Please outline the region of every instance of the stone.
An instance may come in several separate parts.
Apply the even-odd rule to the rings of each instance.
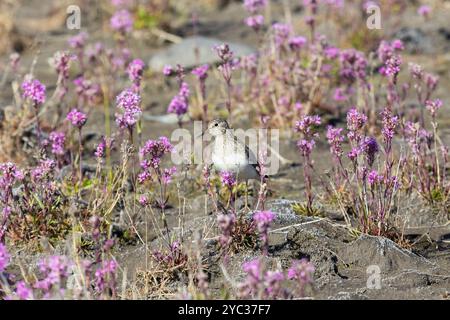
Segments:
[[[160,72],[162,71],[164,66],[167,65],[175,66],[179,64],[185,68],[191,68],[203,64],[213,64],[219,62],[219,59],[216,53],[213,49],[214,46],[226,43],[228,44],[233,52],[235,57],[240,57],[248,55],[255,52],[255,50],[247,45],[236,43],[232,43],[218,39],[200,36],[184,38],[181,42],[172,45],[156,54],[149,60],[149,66],[152,70]]]
[[[427,37],[425,33],[419,28],[415,28],[403,27],[398,31],[394,34],[394,38],[400,39],[404,43],[406,51],[413,54],[416,53],[434,53],[434,47],[429,37]]]

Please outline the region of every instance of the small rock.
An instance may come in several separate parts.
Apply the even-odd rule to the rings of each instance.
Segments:
[[[434,47],[431,42],[429,37],[427,37],[421,29],[415,28],[403,27],[398,31],[394,34],[394,38],[400,39],[404,43],[406,51],[410,53],[431,53],[434,51]]]
[[[152,57],[149,62],[149,67],[156,71],[161,71],[165,65],[169,65],[174,66],[178,64],[186,68],[191,68],[203,64],[212,64],[217,63],[219,59],[216,53],[213,49],[214,46],[224,43],[225,41],[218,39],[199,36],[185,38],[179,43],[171,45],[169,48],[163,50]],[[234,53],[235,58],[236,57],[246,56],[256,51],[248,46],[242,44],[226,42]]]

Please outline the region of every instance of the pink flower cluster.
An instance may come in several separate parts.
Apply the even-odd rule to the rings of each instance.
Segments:
[[[220,173],[221,182],[223,186],[225,186],[230,189],[232,189],[236,184],[236,180],[234,176],[231,172],[225,171],[224,171]]]
[[[140,164],[142,171],[138,176],[138,183],[144,183],[152,178],[152,169],[158,177],[160,181],[163,185],[167,185],[171,180],[172,175],[175,173],[176,169],[175,167],[163,169],[161,172],[160,167],[161,160],[163,156],[172,152],[173,148],[167,137],[161,137],[157,140],[148,140],[140,150],[140,156],[143,158],[148,157],[147,159],[143,159]]]
[[[2,243],[0,243],[0,274],[5,271],[6,268],[9,264],[10,259],[10,255],[7,250],[6,246]]]
[[[63,155],[64,153],[65,134],[62,132],[55,131],[50,133],[49,138],[51,140],[52,144],[51,149],[52,147],[51,152],[56,155]]]
[[[263,299],[283,299],[299,297],[303,297],[306,286],[312,285],[313,281],[314,266],[306,260],[294,261],[286,273],[280,270],[265,270],[263,262],[259,259],[255,259],[243,264],[242,269],[247,274],[246,278],[238,287],[240,297],[248,299],[252,298]],[[298,283],[291,292],[283,283],[289,280],[294,280]]]
[[[127,70],[127,72],[131,81],[132,81],[134,88],[139,89],[143,74],[145,66],[145,63],[140,59],[135,59],[128,65]]]
[[[21,86],[23,91],[23,97],[24,99],[28,99],[33,102],[34,106],[36,106],[45,102],[46,98],[46,88],[39,80],[35,79],[30,79],[32,80],[25,80],[22,84]]]
[[[68,114],[66,118],[72,123],[72,125],[80,129],[84,126],[87,120],[87,115],[84,113],[76,109],[72,109]]]
[[[117,125],[122,129],[127,128],[132,129],[137,122],[142,112],[140,107],[141,99],[140,95],[131,89],[124,89],[116,98],[116,102],[117,106],[123,113],[115,113],[116,121]]]
[[[178,94],[174,97],[173,98],[170,103],[167,110],[168,113],[173,113],[179,116],[183,115],[184,114],[188,111],[189,103],[189,98],[190,92],[189,87],[187,83],[183,81],[181,84]]]
[[[220,236],[219,241],[222,248],[226,248],[231,244],[233,231],[236,221],[236,216],[234,212],[229,212],[231,213],[225,214],[222,213],[217,216],[217,221],[220,232]]]
[[[268,248],[268,233],[270,226],[270,225],[275,218],[275,213],[274,213],[270,211],[256,211],[253,216],[253,220],[256,224],[261,240],[264,254],[267,254]]]
[[[133,24],[134,22],[133,18],[131,14],[128,10],[124,9],[123,9],[116,11],[113,15],[110,20],[110,25],[113,30],[123,33],[123,34],[131,32],[133,28]]]

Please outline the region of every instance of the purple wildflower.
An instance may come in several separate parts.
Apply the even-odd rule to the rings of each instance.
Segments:
[[[72,109],[68,114],[66,118],[75,126],[79,128],[80,129],[84,126],[87,120],[87,115],[82,112],[81,112],[76,109]]]
[[[44,103],[46,99],[46,88],[39,80],[35,79],[31,79],[29,80],[25,80],[22,84],[21,86],[23,91],[23,97],[24,99],[28,99],[34,103],[34,107]]]
[[[373,164],[375,159],[376,154],[378,153],[379,149],[378,143],[374,137],[366,137],[364,140],[362,148],[366,156],[367,162],[370,168]]]
[[[32,289],[28,287],[26,283],[23,281],[19,281],[16,285],[15,295],[20,299],[23,300],[27,300],[32,298]]]
[[[291,268],[288,269],[288,278],[297,280],[300,284],[301,287],[303,287],[307,284],[311,284],[313,281],[313,274],[315,269],[314,268],[313,264],[306,260],[307,259],[303,259],[299,261],[293,261]]]
[[[399,120],[398,116],[393,116],[392,112],[388,109],[387,108],[381,113],[382,117],[382,121],[383,125],[382,132],[384,139],[385,143],[389,146],[393,138],[395,132],[395,128],[396,128],[399,122]]]
[[[131,129],[133,128],[142,112],[140,105],[141,99],[140,95],[131,89],[125,89],[116,97],[116,101],[117,107],[124,112],[115,114],[116,120],[117,125],[122,129],[126,128]]]
[[[173,98],[170,103],[167,110],[168,113],[174,113],[180,116],[184,114],[188,111],[189,103],[189,96],[190,92],[189,87],[187,83],[183,81],[180,88],[179,93],[174,97]]]
[[[147,207],[150,203],[148,198],[146,197],[148,196],[142,195],[139,198],[139,202],[143,207]]]
[[[170,168],[165,168],[162,174],[162,180],[163,184],[167,185],[168,184],[172,181],[172,177],[175,173],[176,171],[176,167],[174,166]]]
[[[256,224],[262,243],[263,250],[264,254],[267,254],[268,248],[268,233],[270,225],[275,218],[275,214],[273,212],[269,211],[258,211],[253,215],[253,219]]]
[[[128,66],[127,68],[127,72],[129,76],[130,79],[137,88],[139,88],[142,77],[144,70],[145,65],[143,61],[140,59],[134,59]]]
[[[315,141],[314,140],[310,140],[302,139],[297,142],[297,146],[304,157],[305,156],[309,156],[311,153],[315,145]]]
[[[53,59],[54,66],[57,72],[62,78],[67,79],[69,76],[69,71],[70,61],[74,60],[75,56],[72,55],[65,51],[59,51],[54,54]]]
[[[410,72],[413,77],[414,78],[419,80],[423,78],[423,70],[422,66],[418,65],[419,64],[412,63],[410,62],[408,66],[409,66],[409,68]]]
[[[427,100],[425,103],[427,109],[430,113],[433,118],[435,118],[437,111],[441,108],[443,104],[441,100],[440,99],[437,99],[433,100]]]
[[[397,53],[405,49],[402,41],[397,39],[391,42],[385,41],[381,41],[379,46],[377,50],[378,57],[381,62],[385,63],[390,59]]]
[[[40,160],[39,165],[32,169],[31,174],[32,179],[35,181],[40,181],[50,176],[56,166],[56,162],[54,160],[50,159],[42,159],[44,160]]]
[[[400,71],[400,67],[402,63],[402,60],[400,56],[396,55],[394,55],[385,62],[385,66],[380,69],[380,73],[383,75],[388,76],[392,76],[396,77]]]
[[[250,16],[245,19],[245,21],[244,21],[247,26],[255,30],[255,31],[259,31],[264,24],[264,16],[260,15],[253,15],[255,16]]]
[[[430,15],[431,11],[431,7],[428,5],[422,5],[418,8],[417,13],[421,16],[426,18]]]
[[[107,260],[103,261],[100,268],[96,270],[95,275],[95,280],[96,290],[99,292],[103,292],[106,288],[110,288],[114,289],[115,283],[115,275],[118,266],[116,260],[110,259],[112,260]]]
[[[347,135],[350,140],[354,141],[359,142],[361,138],[360,130],[363,128],[367,121],[367,117],[365,114],[361,113],[355,108],[351,108],[347,113],[346,120],[347,118],[347,128],[349,131],[348,135]]]
[[[368,63],[366,58],[363,53],[354,49],[349,49],[345,50],[342,50],[339,57],[341,66],[340,72],[340,76],[347,82],[352,83],[358,79],[365,81],[366,77],[366,71]]]
[[[348,100],[348,96],[346,94],[346,89],[344,88],[336,88],[334,93],[333,98],[335,101],[340,102]]]
[[[291,37],[288,42],[290,48],[293,50],[297,51],[301,49],[305,46],[307,41],[305,37],[301,36],[294,36],[296,37]]]
[[[165,154],[172,152],[173,148],[167,137],[161,137],[157,140],[148,140],[141,149],[140,153],[142,157],[149,156],[151,160],[141,162],[141,167],[145,170],[151,168],[158,169],[161,159]]]
[[[439,77],[428,73],[427,72],[424,76],[425,82],[427,86],[427,87],[430,92],[435,90],[439,81]]]
[[[170,76],[173,72],[173,68],[169,65],[165,65],[163,68],[163,74],[166,76]]]
[[[229,213],[231,214],[220,214],[217,216],[217,220],[218,226],[221,232],[220,231],[220,236],[219,240],[222,247],[223,248],[227,247],[231,242],[232,240],[232,234],[236,219],[236,217],[234,213]]]
[[[309,116],[308,115],[303,117],[302,116],[301,120],[297,121],[295,125],[295,130],[302,133],[306,136],[310,136],[314,127],[320,125],[321,123],[321,119],[319,115]]]
[[[234,176],[231,172],[224,171],[220,173],[220,176],[222,185],[227,187],[230,189],[232,189],[236,184],[236,180]]]
[[[348,158],[352,161],[355,161],[360,153],[360,149],[355,147],[353,148],[352,148],[350,152],[347,153]]]
[[[52,144],[52,153],[56,155],[63,155],[64,153],[65,134],[63,132],[59,132],[55,131],[50,133],[49,138],[51,140]]]
[[[112,29],[118,31],[122,33],[128,33],[132,31],[134,21],[132,16],[130,12],[126,9],[122,9],[115,12],[113,16],[111,17],[110,21],[110,25]]]
[[[367,177],[367,179],[369,183],[370,186],[373,186],[378,183],[382,181],[383,180],[383,176],[379,175],[377,171],[375,170],[371,170],[373,171],[370,171]]]
[[[267,0],[244,0],[244,6],[247,11],[253,14],[256,12],[257,12],[264,8],[267,4]]]
[[[99,84],[95,83],[94,83],[90,80],[86,79],[82,76],[80,76],[73,80],[74,85],[75,83],[75,88],[76,92],[84,102],[90,102],[90,103],[94,102],[96,96],[97,96],[101,95],[101,89]]]
[[[69,38],[68,42],[71,47],[75,49],[80,49],[84,48],[86,41],[88,38],[88,34],[85,32],[80,32],[79,34]]]
[[[40,271],[44,274],[44,279],[37,281],[34,285],[35,288],[43,290],[45,293],[49,293],[53,286],[61,284],[62,280],[68,276],[68,272],[69,264],[66,257],[62,256],[51,256],[50,258],[44,259],[39,262],[39,267]]]
[[[292,29],[290,25],[281,23],[273,23],[272,28],[274,33],[274,37],[275,45],[278,47],[282,46],[289,38],[290,35],[292,31]]]
[[[326,48],[325,47],[324,53],[325,57],[329,59],[335,59],[340,56],[340,51],[339,49],[335,47],[330,46]]]
[[[343,152],[342,149],[342,144],[344,140],[344,138],[342,134],[343,129],[341,128],[335,128],[331,126],[328,126],[327,132],[326,136],[329,144],[330,144],[330,149],[331,153],[337,157],[341,157]]]
[[[204,65],[198,67],[194,69],[193,69],[191,73],[195,75],[199,80],[204,80],[206,79],[208,75],[207,72],[209,68],[209,66],[208,64],[204,64]]]
[[[4,271],[9,264],[10,259],[10,255],[7,250],[5,245],[2,243],[0,243],[0,274]]]

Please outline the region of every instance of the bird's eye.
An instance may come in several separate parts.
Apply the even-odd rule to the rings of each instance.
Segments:
[[[218,122],[217,124],[216,122],[214,126],[218,126]]]

